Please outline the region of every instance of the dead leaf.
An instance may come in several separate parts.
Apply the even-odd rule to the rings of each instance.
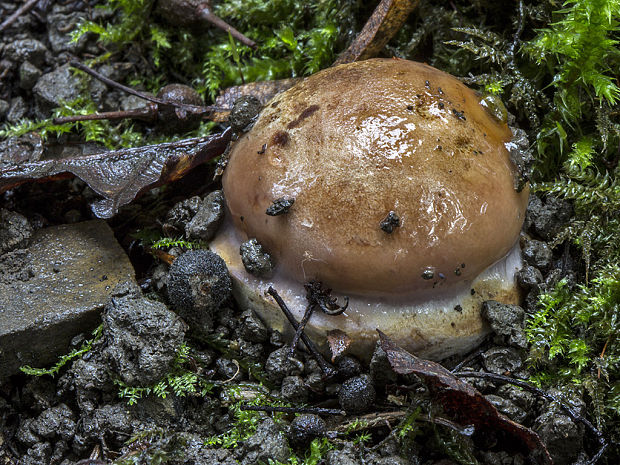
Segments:
[[[98,218],[108,218],[116,214],[120,207],[129,203],[142,193],[154,187],[179,179],[193,168],[223,153],[230,141],[231,130],[227,129],[222,133],[210,136],[148,146],[110,151],[97,154],[66,159],[53,159],[19,164],[6,168],[0,169],[0,193],[27,182],[36,180],[41,181],[65,177],[69,173],[83,180],[96,192],[105,198],[90,205],[94,213]]]
[[[385,46],[389,41],[400,29],[406,20],[411,11],[417,6],[420,0],[382,0],[364,26],[362,30],[351,44],[337,59],[334,63],[334,65],[353,62],[375,57]]]
[[[456,422],[464,426],[473,424],[477,433],[484,432],[502,432],[522,445],[524,449],[533,455],[540,464],[548,465],[553,463],[548,451],[538,435],[531,430],[511,420],[499,412],[482,394],[469,384],[457,378],[448,370],[436,362],[420,359],[394,344],[385,334],[378,330],[381,341],[381,347],[386,353],[389,361],[394,371],[400,374],[408,374],[413,373],[423,378],[436,402],[441,406],[445,413],[453,417]]]
[[[344,332],[338,329],[334,329],[327,332],[327,339],[332,355],[331,361],[334,362],[337,357],[341,354],[350,346],[351,340],[349,336]]]

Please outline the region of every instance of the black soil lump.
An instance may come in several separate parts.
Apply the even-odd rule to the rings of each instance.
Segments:
[[[341,387],[339,393],[339,402],[341,407],[348,414],[356,414],[365,412],[374,407],[376,395],[375,389],[372,383],[370,376],[366,375],[362,375],[350,379],[344,382]]]
[[[174,261],[170,268],[168,280],[168,297],[174,308],[189,325],[191,329],[199,333],[208,332],[212,326],[213,313],[219,309],[221,305],[230,298],[232,283],[225,262],[216,254],[207,250],[196,250],[187,252]]]
[[[250,96],[243,96],[236,100],[231,111],[229,118],[229,122],[234,132],[238,133],[241,132],[246,132],[250,130],[262,108],[260,101],[256,97]]]
[[[325,421],[317,415],[313,414],[303,414],[294,418],[290,424],[289,439],[291,444],[296,447],[306,447],[313,439],[321,437],[325,434],[327,427]]]

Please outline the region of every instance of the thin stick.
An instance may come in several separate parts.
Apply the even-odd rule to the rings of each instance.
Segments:
[[[469,354],[459,363],[450,371],[453,373],[458,372],[464,366],[479,356],[483,353],[483,349],[479,349]]]
[[[293,413],[308,413],[320,415],[346,415],[345,410],[335,409],[331,409],[315,407],[292,407],[270,406],[241,405],[239,409],[243,410],[274,412]]]
[[[70,65],[85,72],[102,82],[125,92],[151,102],[156,103],[159,105],[170,106],[182,109],[191,113],[200,114],[211,112],[213,109],[209,106],[201,106],[191,105],[167,101],[154,97],[146,93],[138,91],[134,89],[119,83],[99,73],[79,62],[71,60]]]
[[[29,0],[23,5],[19,8],[3,22],[0,26],[0,33],[18,19],[21,15],[25,13],[34,7],[39,0]]]
[[[53,120],[53,124],[60,124],[77,122],[81,121],[104,120],[111,120],[131,118],[149,119],[148,120],[154,119],[156,111],[151,105],[146,107],[132,110],[104,112],[84,115],[74,115],[55,118]]]
[[[244,44],[254,49],[257,49],[257,44],[239,31],[211,12],[210,8],[207,7],[200,10],[199,13],[202,18],[209,22],[213,25],[231,34],[235,38]]]
[[[299,339],[305,328],[309,320],[313,313],[315,306],[313,305],[308,305],[304,314],[304,315],[297,328],[290,346],[290,352],[289,356],[292,357],[298,345]]]
[[[327,363],[311,340],[302,332],[300,337],[319,365],[325,376],[325,377],[330,378],[336,374],[336,370]],[[272,296],[288,320],[296,331],[299,325],[285,303],[274,288],[270,286],[267,292]]]

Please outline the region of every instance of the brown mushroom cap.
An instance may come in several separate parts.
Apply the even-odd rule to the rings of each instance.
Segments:
[[[279,269],[299,282],[318,280],[339,292],[357,295],[436,294],[443,287],[470,281],[507,254],[516,242],[524,217],[528,191],[514,191],[514,169],[505,145],[512,137],[506,124],[497,120],[479,104],[480,97],[455,78],[428,65],[397,59],[377,59],[342,65],[321,71],[274,98],[264,109],[252,130],[235,143],[223,180],[224,193],[236,228],[248,237],[255,237],[272,254]],[[286,214],[271,217],[264,212],[278,198],[295,199],[295,203]],[[400,225],[389,235],[379,225],[391,210],[400,217]]]

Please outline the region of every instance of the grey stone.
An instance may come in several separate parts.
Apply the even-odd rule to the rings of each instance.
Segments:
[[[202,202],[200,196],[193,196],[193,197],[186,199],[175,204],[169,211],[166,217],[165,223],[171,226],[180,232],[185,230],[186,226],[198,211]]]
[[[395,382],[397,378],[397,375],[392,368],[385,352],[378,343],[377,343],[370,362],[369,370],[370,376],[375,386],[382,386],[386,384],[390,384]]]
[[[546,446],[556,465],[570,465],[577,459],[580,452],[583,448],[583,427],[572,421],[569,416],[552,407],[536,419],[532,428],[540,437],[543,442]]]
[[[282,397],[292,403],[304,403],[308,401],[309,396],[309,392],[303,380],[300,376],[287,376],[282,380],[281,393]]]
[[[525,227],[539,235],[543,240],[552,240],[558,234],[571,218],[572,210],[570,203],[552,196],[547,196],[544,201],[535,195],[531,195],[529,201],[526,213]]]
[[[333,450],[329,451],[326,455],[326,465],[361,465],[361,462],[359,458],[359,454],[356,453],[354,446],[350,443],[345,443],[344,447],[339,450]]]
[[[176,352],[184,338],[184,325],[175,313],[170,310],[162,303],[131,295],[120,297],[112,297],[105,307],[103,314],[103,336],[108,345],[103,352],[104,357],[123,382],[130,386],[146,386],[156,383],[168,373],[176,356]]]
[[[31,419],[27,419],[21,422],[16,435],[17,439],[24,445],[31,447],[42,440],[60,440],[69,441],[75,436],[76,426],[73,413],[66,404],[61,404],[55,407],[50,408],[42,412],[38,417]]]
[[[217,190],[207,195],[201,203],[196,214],[186,226],[186,236],[190,239],[196,239],[206,241],[210,241],[214,236],[221,224],[224,217],[225,204],[222,190]]]
[[[51,48],[55,53],[66,52],[70,52],[74,54],[80,51],[86,43],[87,37],[83,36],[76,42],[72,41],[71,32],[76,30],[78,23],[83,21],[87,18],[84,12],[78,11],[69,13],[63,12],[56,6],[51,13],[47,15],[47,24],[48,38]]]
[[[37,80],[41,77],[42,73],[40,69],[35,66],[28,61],[26,61],[20,65],[19,70],[19,86],[23,89],[30,90],[36,84]]]
[[[239,364],[228,358],[221,357],[216,360],[215,364],[218,374],[223,378],[227,380],[232,380],[234,379],[238,381],[238,377],[236,376],[240,374],[240,368]]]
[[[505,415],[514,421],[518,423],[523,423],[527,416],[527,412],[517,406],[511,401],[502,397],[492,394],[490,394],[485,396],[486,399],[497,408],[497,410]]]
[[[268,341],[269,337],[269,331],[256,314],[251,310],[246,310],[241,316],[241,323],[237,330],[237,336],[251,342],[260,343]]]
[[[13,249],[27,247],[33,233],[33,228],[25,217],[19,213],[0,208],[0,255]]]
[[[9,108],[9,102],[5,101],[7,100],[0,99],[0,119],[4,118],[8,112]]]
[[[79,95],[79,80],[73,76],[69,65],[64,65],[49,73],[43,74],[34,87],[33,91],[37,105],[39,114],[44,117],[49,116],[51,110],[61,105],[63,102],[75,100]]]
[[[368,462],[369,465],[410,465],[410,461],[407,460],[402,457],[396,456],[389,456],[387,457],[377,458]]]
[[[257,118],[261,110],[262,106],[261,102],[254,96],[243,96],[236,100],[233,105],[229,119],[229,122],[234,132],[246,132],[250,130]]]
[[[28,110],[25,100],[20,96],[11,99],[9,109],[6,115],[6,120],[11,123],[16,123],[24,118]]]
[[[101,407],[95,410],[92,415],[81,418],[82,422],[80,433],[85,439],[95,442],[105,435],[108,438],[112,437],[112,444],[122,445],[130,438],[134,431],[139,431],[144,425],[132,415],[131,411],[127,408],[127,403],[123,402],[105,404]],[[76,434],[76,440],[78,439]]]
[[[34,39],[24,39],[20,40],[17,40],[7,45],[4,50],[4,56],[10,60],[19,63],[26,61],[30,62],[36,66],[41,66],[44,62],[45,56],[47,49],[43,43]]]
[[[371,378],[367,375],[362,375],[350,379],[344,382],[340,389],[338,397],[341,408],[349,414],[353,414],[362,413],[369,410],[374,407],[374,403],[376,398],[376,392],[372,383]]]
[[[267,463],[271,460],[286,463],[290,455],[290,449],[286,438],[271,418],[266,418],[258,427],[254,435],[253,435],[245,441],[243,448],[244,457],[241,463],[244,465],[253,465],[259,463]]]
[[[516,278],[518,283],[524,290],[528,291],[535,287],[539,285],[543,282],[543,277],[541,272],[536,267],[529,265],[525,265],[522,269],[517,272]]]
[[[505,399],[509,400],[525,412],[531,412],[536,402],[536,398],[534,394],[516,386],[506,384],[497,389],[497,395]]]
[[[493,347],[482,354],[483,367],[489,372],[499,374],[513,373],[522,368],[523,362],[518,351],[516,349],[508,347]]]
[[[41,442],[34,445],[34,446],[27,450],[26,455],[20,459],[19,465],[35,465],[48,464],[50,461],[50,457],[52,452],[52,448],[50,444],[45,442]]]
[[[95,220],[72,225],[56,226],[36,231],[33,235],[24,266],[32,268],[33,276],[25,282],[5,283],[0,282],[0,385],[3,378],[17,372],[21,365],[45,366],[55,361],[57,356],[67,352],[71,340],[76,334],[91,330],[98,324],[100,314],[112,290],[118,283],[131,282],[135,285],[134,271],[125,253],[116,240],[112,231],[103,220]]]
[[[302,362],[296,358],[289,357],[290,348],[287,345],[274,351],[269,355],[265,364],[265,371],[268,379],[276,385],[280,384],[286,376],[299,375],[303,372],[304,366]]]
[[[490,300],[483,302],[481,314],[490,324],[494,332],[503,339],[503,342],[516,347],[523,348],[527,348],[527,341],[524,331],[524,327],[525,311],[517,305],[504,304]]]
[[[550,268],[552,263],[553,255],[551,250],[547,244],[541,241],[531,240],[526,242],[522,250],[522,255],[524,259],[528,264],[537,268],[546,273]]]

